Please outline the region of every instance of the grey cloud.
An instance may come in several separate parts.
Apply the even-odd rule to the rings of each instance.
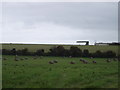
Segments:
[[[92,2],[82,3],[38,3],[27,3],[23,2],[25,3],[3,3],[3,9],[2,7],[3,13],[2,11],[3,17],[3,24],[8,27],[11,26],[8,24],[13,24],[12,29],[21,30],[27,30],[32,29],[34,33],[34,35],[38,35],[37,34],[35,31],[38,26],[41,25],[38,30],[42,30],[40,27],[44,27],[42,26],[43,25],[38,23],[47,22],[46,27],[50,26],[49,25],[48,23],[53,23],[54,25],[54,27],[59,27],[63,26],[65,28],[61,28],[63,32],[63,33],[59,35],[65,34],[62,38],[56,33],[61,31],[57,28],[55,32],[58,37],[56,36],[57,37],[56,40],[66,40],[66,41],[70,39],[74,41],[78,39],[100,40],[107,41],[112,41],[117,40],[117,36],[118,20],[118,16],[117,9],[118,11],[118,6],[117,2],[105,3]],[[67,34],[66,30],[66,26],[72,32],[68,37],[64,36]],[[56,37],[54,37],[44,35],[43,37],[45,38],[46,36],[46,40],[51,37],[51,39]],[[16,26],[13,25],[16,23],[22,22],[24,24],[22,25],[16,24]],[[4,35],[6,41],[7,39],[7,37],[5,36]],[[73,34],[72,35],[73,32],[77,32]],[[40,35],[39,38],[42,38]],[[35,25],[36,23],[37,25],[36,27]],[[51,30],[53,29],[49,29],[47,30]],[[9,29],[4,29],[7,30]],[[10,37],[12,36],[11,34]],[[5,35],[5,31],[4,34]]]
[[[44,21],[48,22],[53,22],[64,25],[67,25],[74,28],[85,28],[90,29],[111,30],[115,30],[117,26],[117,18],[118,20],[117,13],[117,3],[101,3],[95,2],[97,3],[22,3],[18,4],[18,6],[14,4],[3,4],[3,15],[6,17],[12,18],[13,21],[17,19],[20,20],[22,20],[27,23],[32,22],[32,23],[36,22],[40,22]]]

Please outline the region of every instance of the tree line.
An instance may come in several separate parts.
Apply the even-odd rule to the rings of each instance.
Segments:
[[[117,57],[115,52],[111,51],[102,52],[99,50],[95,51],[97,52],[91,53],[90,53],[88,49],[84,49],[83,51],[79,48],[75,46],[71,46],[70,49],[66,49],[62,46],[56,46],[51,48],[50,48],[48,52],[45,52],[44,49],[39,49],[34,52],[31,52],[26,48],[20,50],[16,50],[14,47],[12,50],[4,49],[0,50],[2,51],[2,55],[23,55],[27,56],[25,55],[36,56],[56,56],[71,57],[101,57],[105,58],[103,57],[108,58]]]

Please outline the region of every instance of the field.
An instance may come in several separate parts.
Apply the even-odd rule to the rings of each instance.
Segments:
[[[3,60],[2,65],[2,82],[3,88],[117,88],[118,86],[118,63],[120,62],[116,61],[106,62],[107,59],[105,58],[92,58],[94,59],[87,58],[83,58],[86,59],[88,62],[88,64],[84,64],[80,61],[79,60],[80,58],[59,57],[37,57],[35,60],[33,56],[19,56],[19,58],[23,58],[27,57],[29,59],[24,60],[14,61],[14,56],[10,56],[4,55],[3,58],[7,58],[7,60]],[[58,60],[58,63],[52,64],[47,63],[52,60]],[[70,61],[74,61],[76,63],[74,64],[70,64]],[[94,60],[97,62],[96,64],[92,63],[93,59]]]
[[[14,48],[19,49],[28,48],[29,51],[34,52],[39,49],[44,49],[46,53],[47,52],[48,52],[50,48],[55,47],[53,46],[57,46],[59,45],[55,45],[41,44],[2,44],[2,48],[5,49],[13,49]],[[97,52],[95,51],[99,50],[103,52],[110,50],[111,50],[116,53],[118,53],[118,46],[104,46],[106,45],[100,46],[90,45],[86,46],[88,45],[73,45],[79,47],[81,50],[88,49],[90,53]],[[65,49],[69,49],[72,45],[63,45]]]

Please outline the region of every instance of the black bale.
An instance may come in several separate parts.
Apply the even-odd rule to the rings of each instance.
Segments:
[[[49,61],[49,64],[54,64],[54,62],[53,61]]]
[[[70,64],[75,64],[75,62],[71,61]]]
[[[92,62],[96,64],[98,62],[94,61]]]

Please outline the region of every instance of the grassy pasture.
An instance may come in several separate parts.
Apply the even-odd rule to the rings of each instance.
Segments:
[[[43,44],[2,44],[2,48],[5,49],[10,49],[14,48],[19,49],[28,48],[29,51],[34,52],[39,49],[44,49],[46,53],[47,52],[48,52],[50,48],[55,47],[53,46],[57,46],[59,45],[55,45]],[[82,50],[87,49],[90,51],[88,52],[92,52],[92,53],[98,50],[102,51],[103,52],[110,50],[111,50],[116,53],[118,53],[118,46],[104,46],[106,45],[100,46],[90,45],[86,46],[88,45],[73,45],[78,47]],[[72,45],[61,45],[65,47],[63,48],[69,49]]]
[[[92,58],[94,59],[87,58],[83,58],[89,61],[89,63],[88,64],[84,64],[78,60],[81,58],[77,58],[59,57],[41,57],[43,58],[38,57],[37,59],[33,59],[33,57],[31,56],[20,56],[18,57],[23,58],[27,57],[29,59],[27,60],[14,61],[14,56],[10,56],[4,55],[6,56],[2,56],[7,58],[7,60],[3,60],[2,65],[2,74],[3,80],[2,82],[3,88],[45,88],[117,88],[118,86],[118,61],[112,61],[109,63],[106,62],[106,58]],[[47,63],[51,60],[58,60],[58,63],[54,64],[51,64]],[[97,64],[93,64],[92,61],[95,60],[97,61]],[[75,61],[75,64],[70,64],[69,62],[71,61]]]

